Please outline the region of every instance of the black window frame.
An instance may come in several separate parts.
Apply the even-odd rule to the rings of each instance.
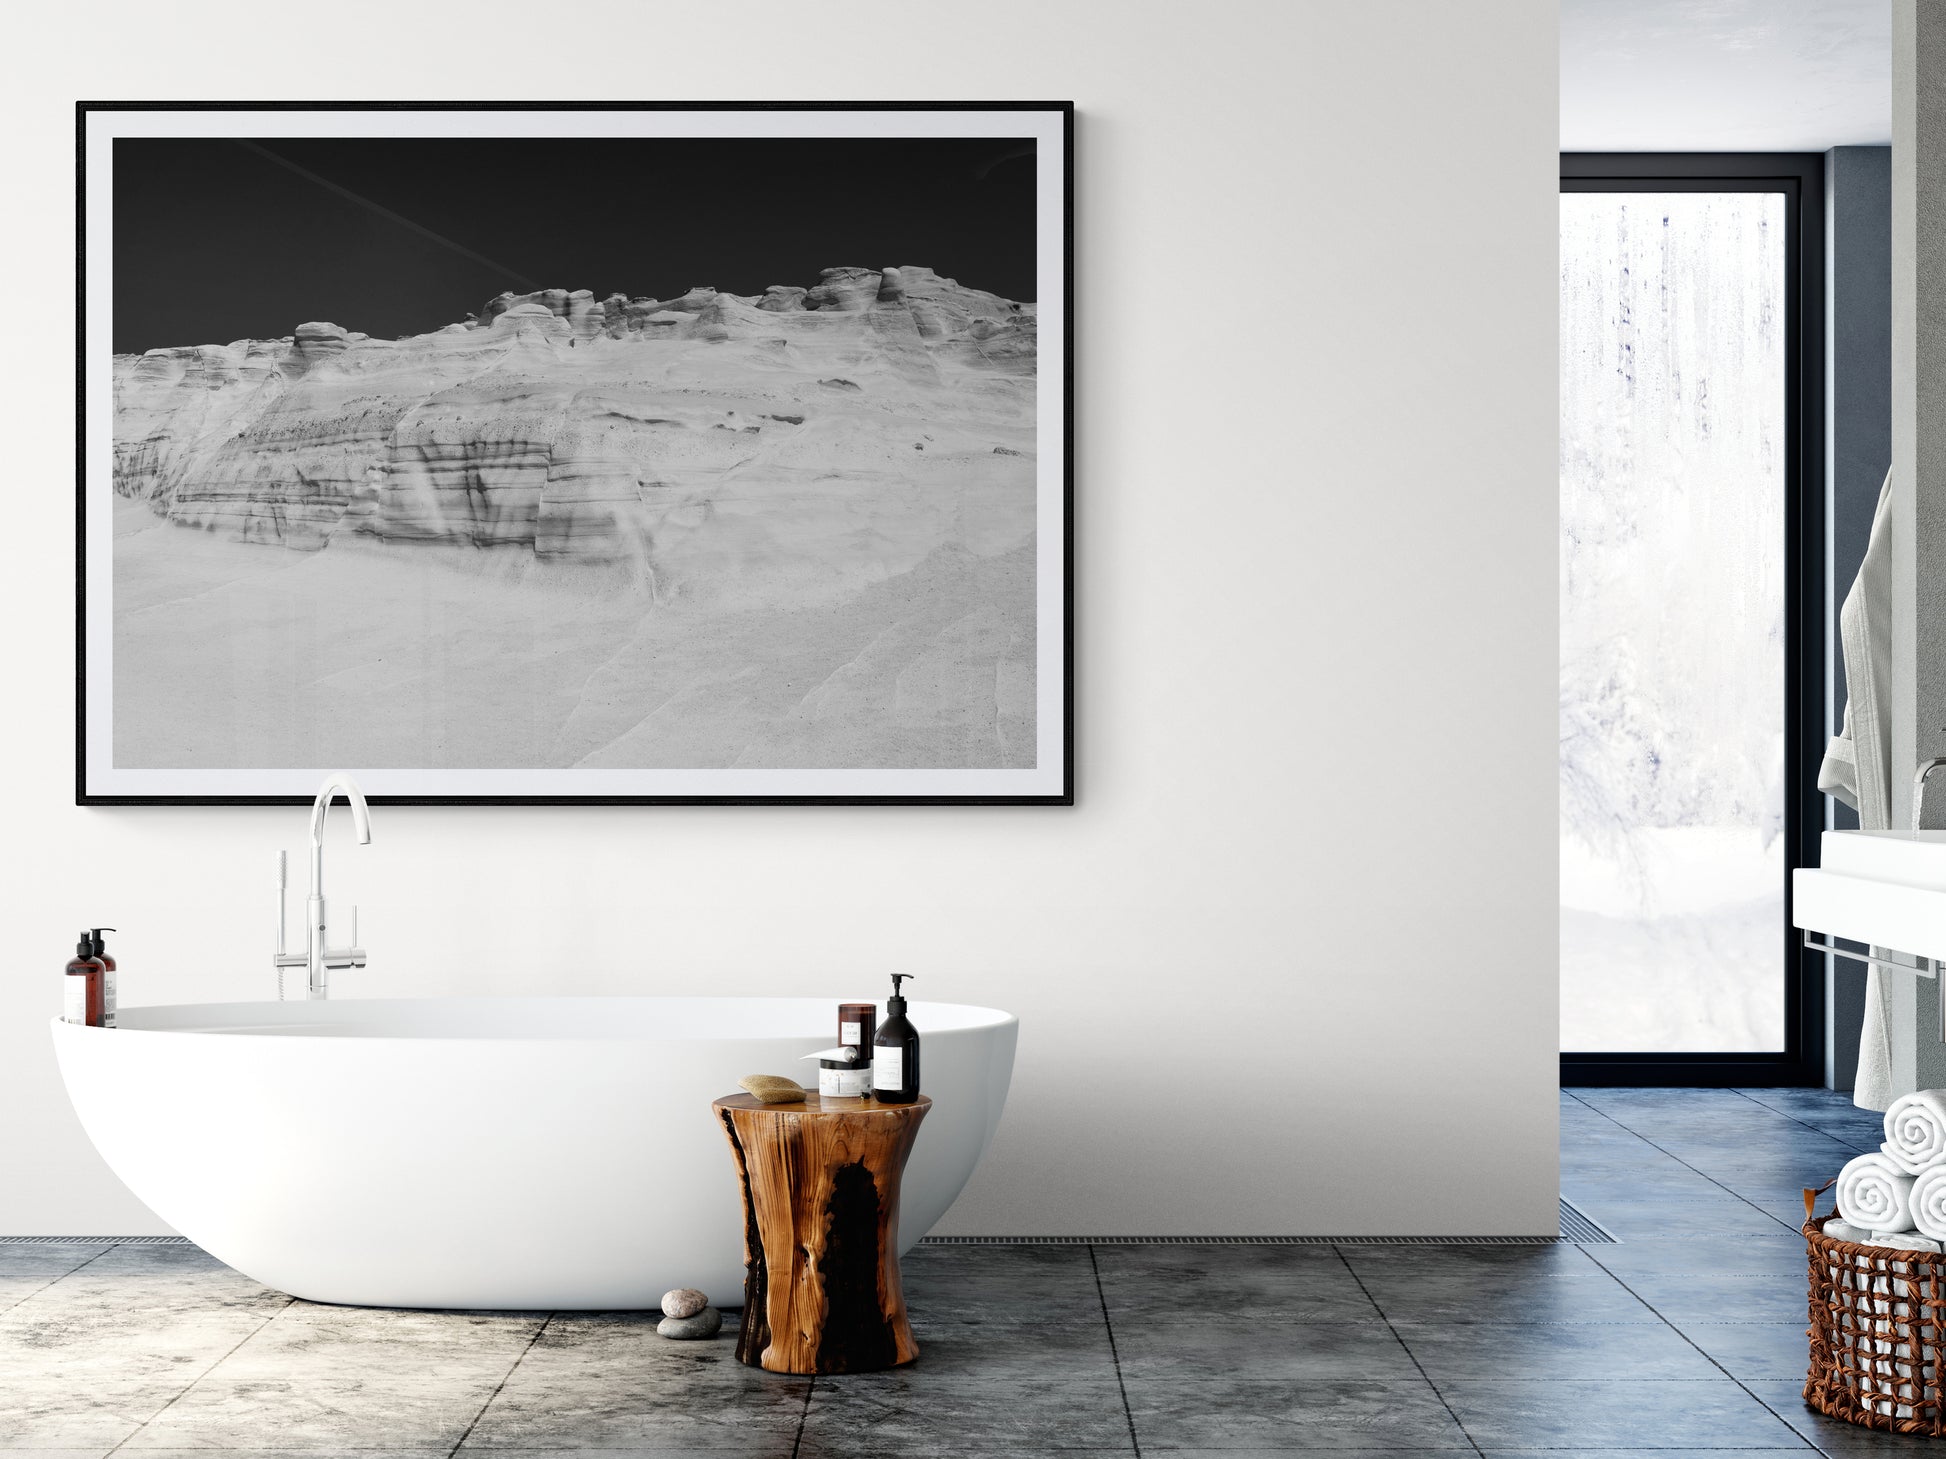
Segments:
[[[1561,192],[1783,192],[1786,210],[1786,392],[1785,863],[1782,939],[1786,1046],[1782,1052],[1561,1052],[1560,1075],[1563,1086],[1820,1086],[1824,1081],[1825,969],[1823,956],[1806,949],[1793,925],[1792,872],[1815,864],[1826,805],[1815,784],[1825,742],[1826,580],[1824,553],[1827,484],[1825,475],[1824,160],[1821,153],[1569,153],[1561,155]]]

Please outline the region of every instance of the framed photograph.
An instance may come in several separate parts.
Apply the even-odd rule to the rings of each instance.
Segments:
[[[1069,103],[110,103],[79,105],[78,802],[85,804],[307,803],[326,772],[348,770],[376,802],[1072,804],[1072,109]]]

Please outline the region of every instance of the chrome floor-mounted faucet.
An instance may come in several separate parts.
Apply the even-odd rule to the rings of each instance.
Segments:
[[[313,805],[310,823],[310,887],[307,905],[307,950],[302,954],[286,952],[286,854],[278,852],[277,897],[277,938],[274,965],[278,974],[280,1000],[283,995],[283,974],[288,968],[307,968],[307,999],[327,999],[329,970],[366,966],[367,954],[357,943],[356,905],[350,907],[350,946],[335,949],[326,944],[326,905],[322,888],[323,831],[328,809],[335,795],[342,792],[350,808],[359,844],[371,843],[369,811],[363,794],[349,776],[341,772],[326,778]]]

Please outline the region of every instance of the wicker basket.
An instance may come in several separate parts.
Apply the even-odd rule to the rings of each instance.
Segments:
[[[1940,1353],[1946,1338],[1946,1256],[1856,1244],[1823,1235],[1826,1217],[1810,1217],[1802,1229],[1809,1246],[1809,1369],[1803,1397],[1818,1412],[1862,1426],[1910,1435],[1946,1437],[1946,1395],[1942,1395]]]

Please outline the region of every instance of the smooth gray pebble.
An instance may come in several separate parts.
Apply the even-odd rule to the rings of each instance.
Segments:
[[[681,1317],[664,1316],[657,1325],[657,1332],[665,1338],[680,1340],[705,1339],[715,1337],[722,1327],[722,1314],[714,1307],[704,1307],[701,1311],[689,1316]]]

